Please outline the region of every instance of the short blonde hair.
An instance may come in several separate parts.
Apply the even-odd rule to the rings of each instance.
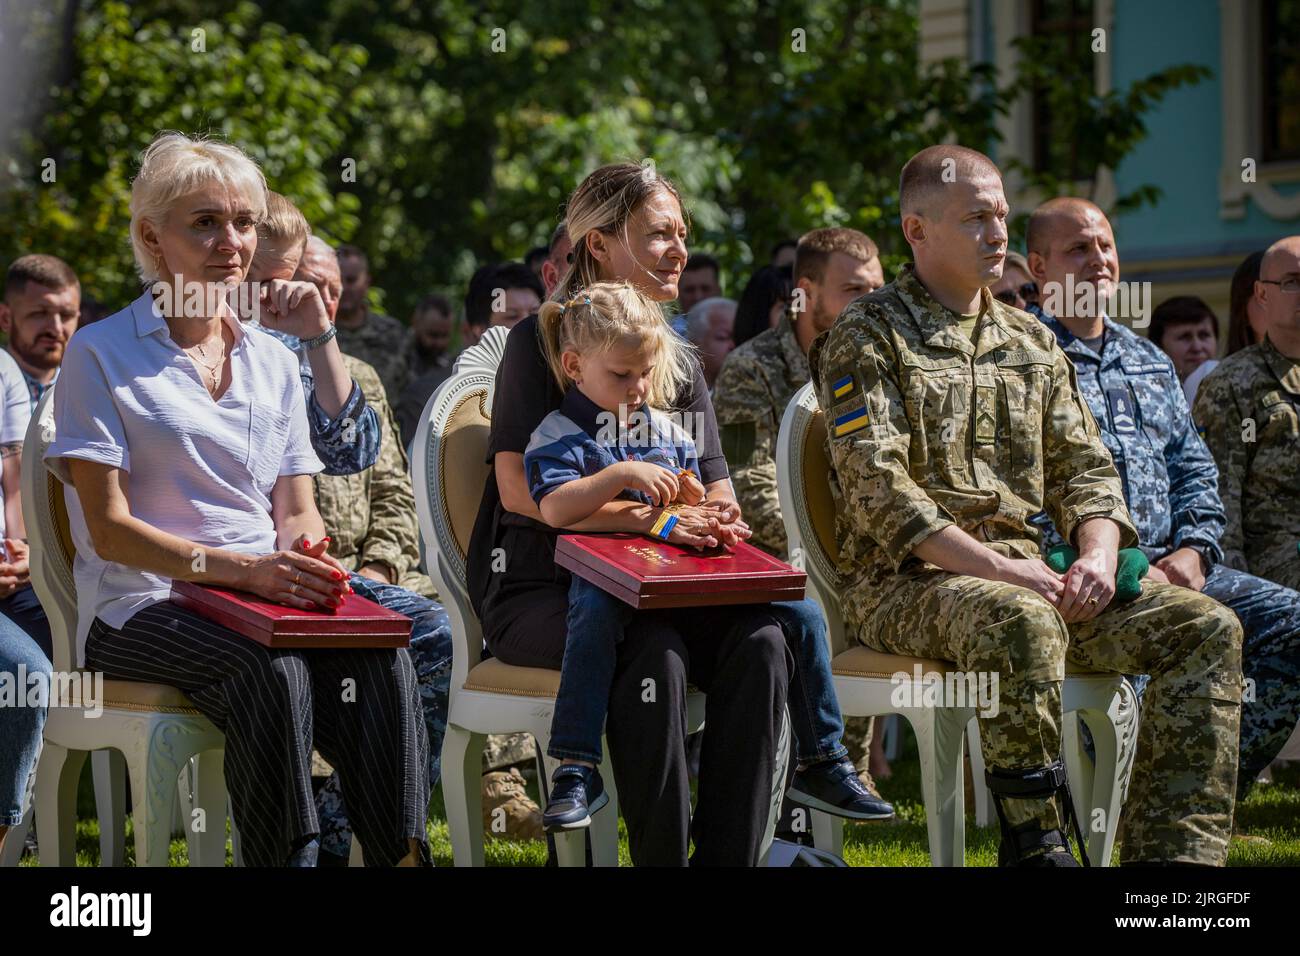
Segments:
[[[643,347],[653,358],[654,364],[647,403],[654,408],[667,410],[693,375],[694,349],[664,321],[660,307],[628,282],[604,281],[579,291],[563,302],[551,300],[542,304],[538,317],[544,354],[553,376],[563,391],[571,385],[563,369],[561,358],[564,352],[597,353],[619,346]]]
[[[306,244],[311,235],[310,225],[299,209],[288,199],[278,192],[267,190],[266,217],[257,225],[258,245],[255,257],[275,256],[285,258],[295,253],[300,257],[305,252]]]
[[[264,220],[267,210],[267,188],[263,174],[255,162],[236,146],[218,141],[193,138],[177,132],[165,132],[159,134],[141,156],[141,167],[132,185],[130,234],[137,270],[145,283],[160,279],[159,263],[142,240],[141,227],[145,219],[157,225],[164,219],[177,199],[211,182],[216,182],[245,197],[256,220]]]

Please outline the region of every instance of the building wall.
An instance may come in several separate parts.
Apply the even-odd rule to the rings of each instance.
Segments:
[[[1098,92],[1127,88],[1133,81],[1171,65],[1192,62],[1208,66],[1213,76],[1191,87],[1176,90],[1145,116],[1147,136],[1107,182],[1098,182],[1097,197],[1104,204],[1144,184],[1157,184],[1164,192],[1158,204],[1114,218],[1125,280],[1152,281],[1156,303],[1171,295],[1190,294],[1202,296],[1226,323],[1229,278],[1242,258],[1282,236],[1300,232],[1300,165],[1260,167],[1258,184],[1240,184],[1240,162],[1254,151],[1254,112],[1261,102],[1255,84],[1259,0],[1096,0],[1096,25],[1107,28],[1108,54],[1098,66]],[[952,0],[919,0],[922,64],[947,56],[987,56],[1006,74],[1015,66],[1009,41],[1029,26],[1028,0],[964,0],[962,17]],[[998,159],[1028,153],[1028,111],[1021,106],[1002,122]],[[1009,179],[1008,197],[1021,210],[1038,200]],[[966,54],[958,54],[957,34],[965,37]]]
[[[1116,171],[1116,184],[1120,195],[1146,183],[1158,184],[1165,192],[1159,203],[1117,218],[1116,225],[1126,278],[1153,280],[1157,301],[1173,294],[1196,294],[1210,302],[1222,319],[1226,319],[1229,278],[1242,258],[1282,236],[1300,231],[1300,216],[1272,217],[1248,197],[1241,218],[1225,216],[1220,175],[1231,175],[1243,159],[1225,156],[1225,122],[1229,108],[1243,118],[1252,104],[1225,95],[1224,57],[1222,19],[1249,5],[1241,0],[1119,0],[1115,6],[1115,29],[1112,38],[1114,82],[1121,90],[1139,78],[1166,67],[1185,62],[1204,63],[1214,74],[1197,85],[1173,91],[1147,118],[1148,136]],[[1257,67],[1253,46],[1238,51],[1247,70]],[[1279,186],[1284,193],[1295,187]]]

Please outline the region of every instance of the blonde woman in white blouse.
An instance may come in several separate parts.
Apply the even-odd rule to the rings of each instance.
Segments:
[[[244,278],[257,244],[256,225],[266,212],[266,185],[258,167],[236,147],[165,133],[146,150],[132,193],[131,238],[138,270],[152,288],[124,310],[75,334],[68,347],[54,400],[57,435],[45,458],[74,493],[67,496],[77,554],[75,572],[79,600],[78,663],[116,678],[169,684],[179,688],[226,734],[226,776],[246,861],[251,865],[314,865],[319,831],[310,777],[313,744],[340,772],[345,799],[368,864],[384,865],[428,863],[425,828],[428,795],[427,740],[413,670],[406,650],[271,650],[166,601],[173,578],[236,588],[297,607],[336,605],[348,589],[345,571],[325,553],[328,541],[313,499],[312,476],[322,467],[311,447],[296,357],[262,329],[242,325],[224,296]],[[263,289],[262,307],[286,315],[324,306],[310,283],[276,282]]]

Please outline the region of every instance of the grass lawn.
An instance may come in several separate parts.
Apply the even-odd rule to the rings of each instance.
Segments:
[[[849,825],[845,832],[845,859],[853,866],[929,866],[929,858],[914,739],[905,733],[902,754],[893,764],[894,775],[880,786],[884,796],[896,805],[898,813],[895,823]],[[1230,851],[1229,866],[1300,866],[1300,764],[1291,764],[1275,774],[1274,783],[1258,784],[1236,813],[1238,832],[1268,839],[1269,843],[1234,839]],[[88,760],[79,795],[79,818],[76,829],[78,866],[99,866],[99,825],[95,818]],[[484,852],[488,866],[543,866],[547,849],[542,841],[523,842],[489,839]],[[967,866],[994,866],[997,858],[997,827],[979,828],[968,815],[965,858]],[[437,866],[451,866],[453,858],[441,793],[438,789],[432,799],[429,827],[430,847]],[[171,865],[186,865],[188,853],[184,839],[173,839],[170,854]],[[630,865],[624,828],[620,820],[620,864]],[[134,865],[134,850],[128,820],[127,865]],[[35,856],[27,855],[21,865],[36,866]],[[535,782],[529,786],[536,799]]]

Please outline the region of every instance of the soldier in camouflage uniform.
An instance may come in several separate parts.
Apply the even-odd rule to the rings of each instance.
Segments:
[[[786,560],[787,540],[778,498],[775,455],[780,422],[792,396],[810,380],[807,351],[818,334],[829,329],[848,303],[885,283],[875,243],[861,232],[841,227],[810,231],[799,240],[793,274],[796,292],[778,326],[760,333],[728,354],[711,395],[735,494],[753,534],[749,543]],[[865,788],[879,795],[869,770],[873,718],[845,718],[844,742]]]
[[[338,304],[337,335],[339,346],[345,354],[351,355],[371,365],[379,375],[390,403],[397,403],[410,376],[409,351],[410,331],[400,320],[370,310],[367,298],[371,280],[366,255],[355,246],[343,245],[338,248],[338,259],[343,283]]]
[[[365,393],[380,396],[370,402],[384,425],[380,453],[374,466],[361,472],[342,476],[320,475],[315,476],[315,499],[331,538],[329,553],[348,569],[436,600],[437,595],[430,578],[419,570],[419,533],[407,456],[400,443],[391,406],[383,397],[383,389],[375,369],[358,359],[344,355],[344,365]]]
[[[864,643],[881,651],[951,660],[961,671],[999,675],[998,713],[981,719],[982,747],[1002,829],[1001,862],[1028,865],[1074,865],[1062,832],[1061,691],[1066,661],[1094,670],[1151,674],[1127,806],[1123,861],[1222,865],[1226,859],[1234,805],[1241,691],[1240,626],[1230,611],[1203,594],[1149,581],[1137,599],[1113,606],[1117,549],[1138,537],[1123,503],[1123,486],[1077,386],[1073,365],[1039,321],[992,298],[986,287],[1002,273],[1008,211],[998,170],[984,155],[952,145],[924,149],[904,167],[899,191],[904,231],[917,262],[888,286],[855,302],[809,354],[827,424],[836,488],[846,504],[839,525],[846,619]],[[1039,534],[1028,518],[1045,509],[1081,556],[1064,576],[1054,573],[1039,558]]]
[[[1080,391],[1090,407],[1123,482],[1126,503],[1138,529],[1139,545],[1154,566],[1149,576],[1200,591],[1231,608],[1243,627],[1243,669],[1249,691],[1243,698],[1237,798],[1282,749],[1300,717],[1300,592],[1224,565],[1220,539],[1226,523],[1214,460],[1196,430],[1172,361],[1159,347],[1105,315],[1076,315],[1071,307],[1060,320],[1031,305],[1029,310],[1051,330],[1076,369]],[[1086,275],[1104,291],[1119,280],[1119,262],[1111,227],[1101,210],[1086,200],[1063,198],[1048,201],[1031,216],[1028,234],[1029,262],[1040,288],[1065,287],[1068,275],[1076,288]],[[1062,542],[1046,515],[1038,516],[1045,550]]]
[[[418,562],[418,530],[405,453],[397,442],[393,416],[374,368],[344,355],[344,364],[382,423],[380,449],[374,466],[357,473],[314,477],[317,504],[331,539],[330,552],[352,571],[348,583],[357,594],[413,619],[410,652],[417,678],[430,744],[430,784],[436,786],[440,778],[441,743],[445,734],[452,651],[449,618],[440,604],[419,592],[433,593],[432,583],[414,567]],[[322,859],[347,860],[352,836],[336,771],[317,793]],[[333,251],[323,241],[310,239],[293,278],[319,286],[328,311],[338,302],[338,265]],[[305,396],[314,392],[309,355],[296,337],[280,332],[272,332],[299,355]],[[414,585],[414,591],[400,585]]]
[[[1268,326],[1266,340],[1228,356],[1202,383],[1193,412],[1219,468],[1219,489],[1228,515],[1223,542],[1226,563],[1300,591],[1300,409],[1300,235],[1279,240],[1264,255],[1254,293]]]

